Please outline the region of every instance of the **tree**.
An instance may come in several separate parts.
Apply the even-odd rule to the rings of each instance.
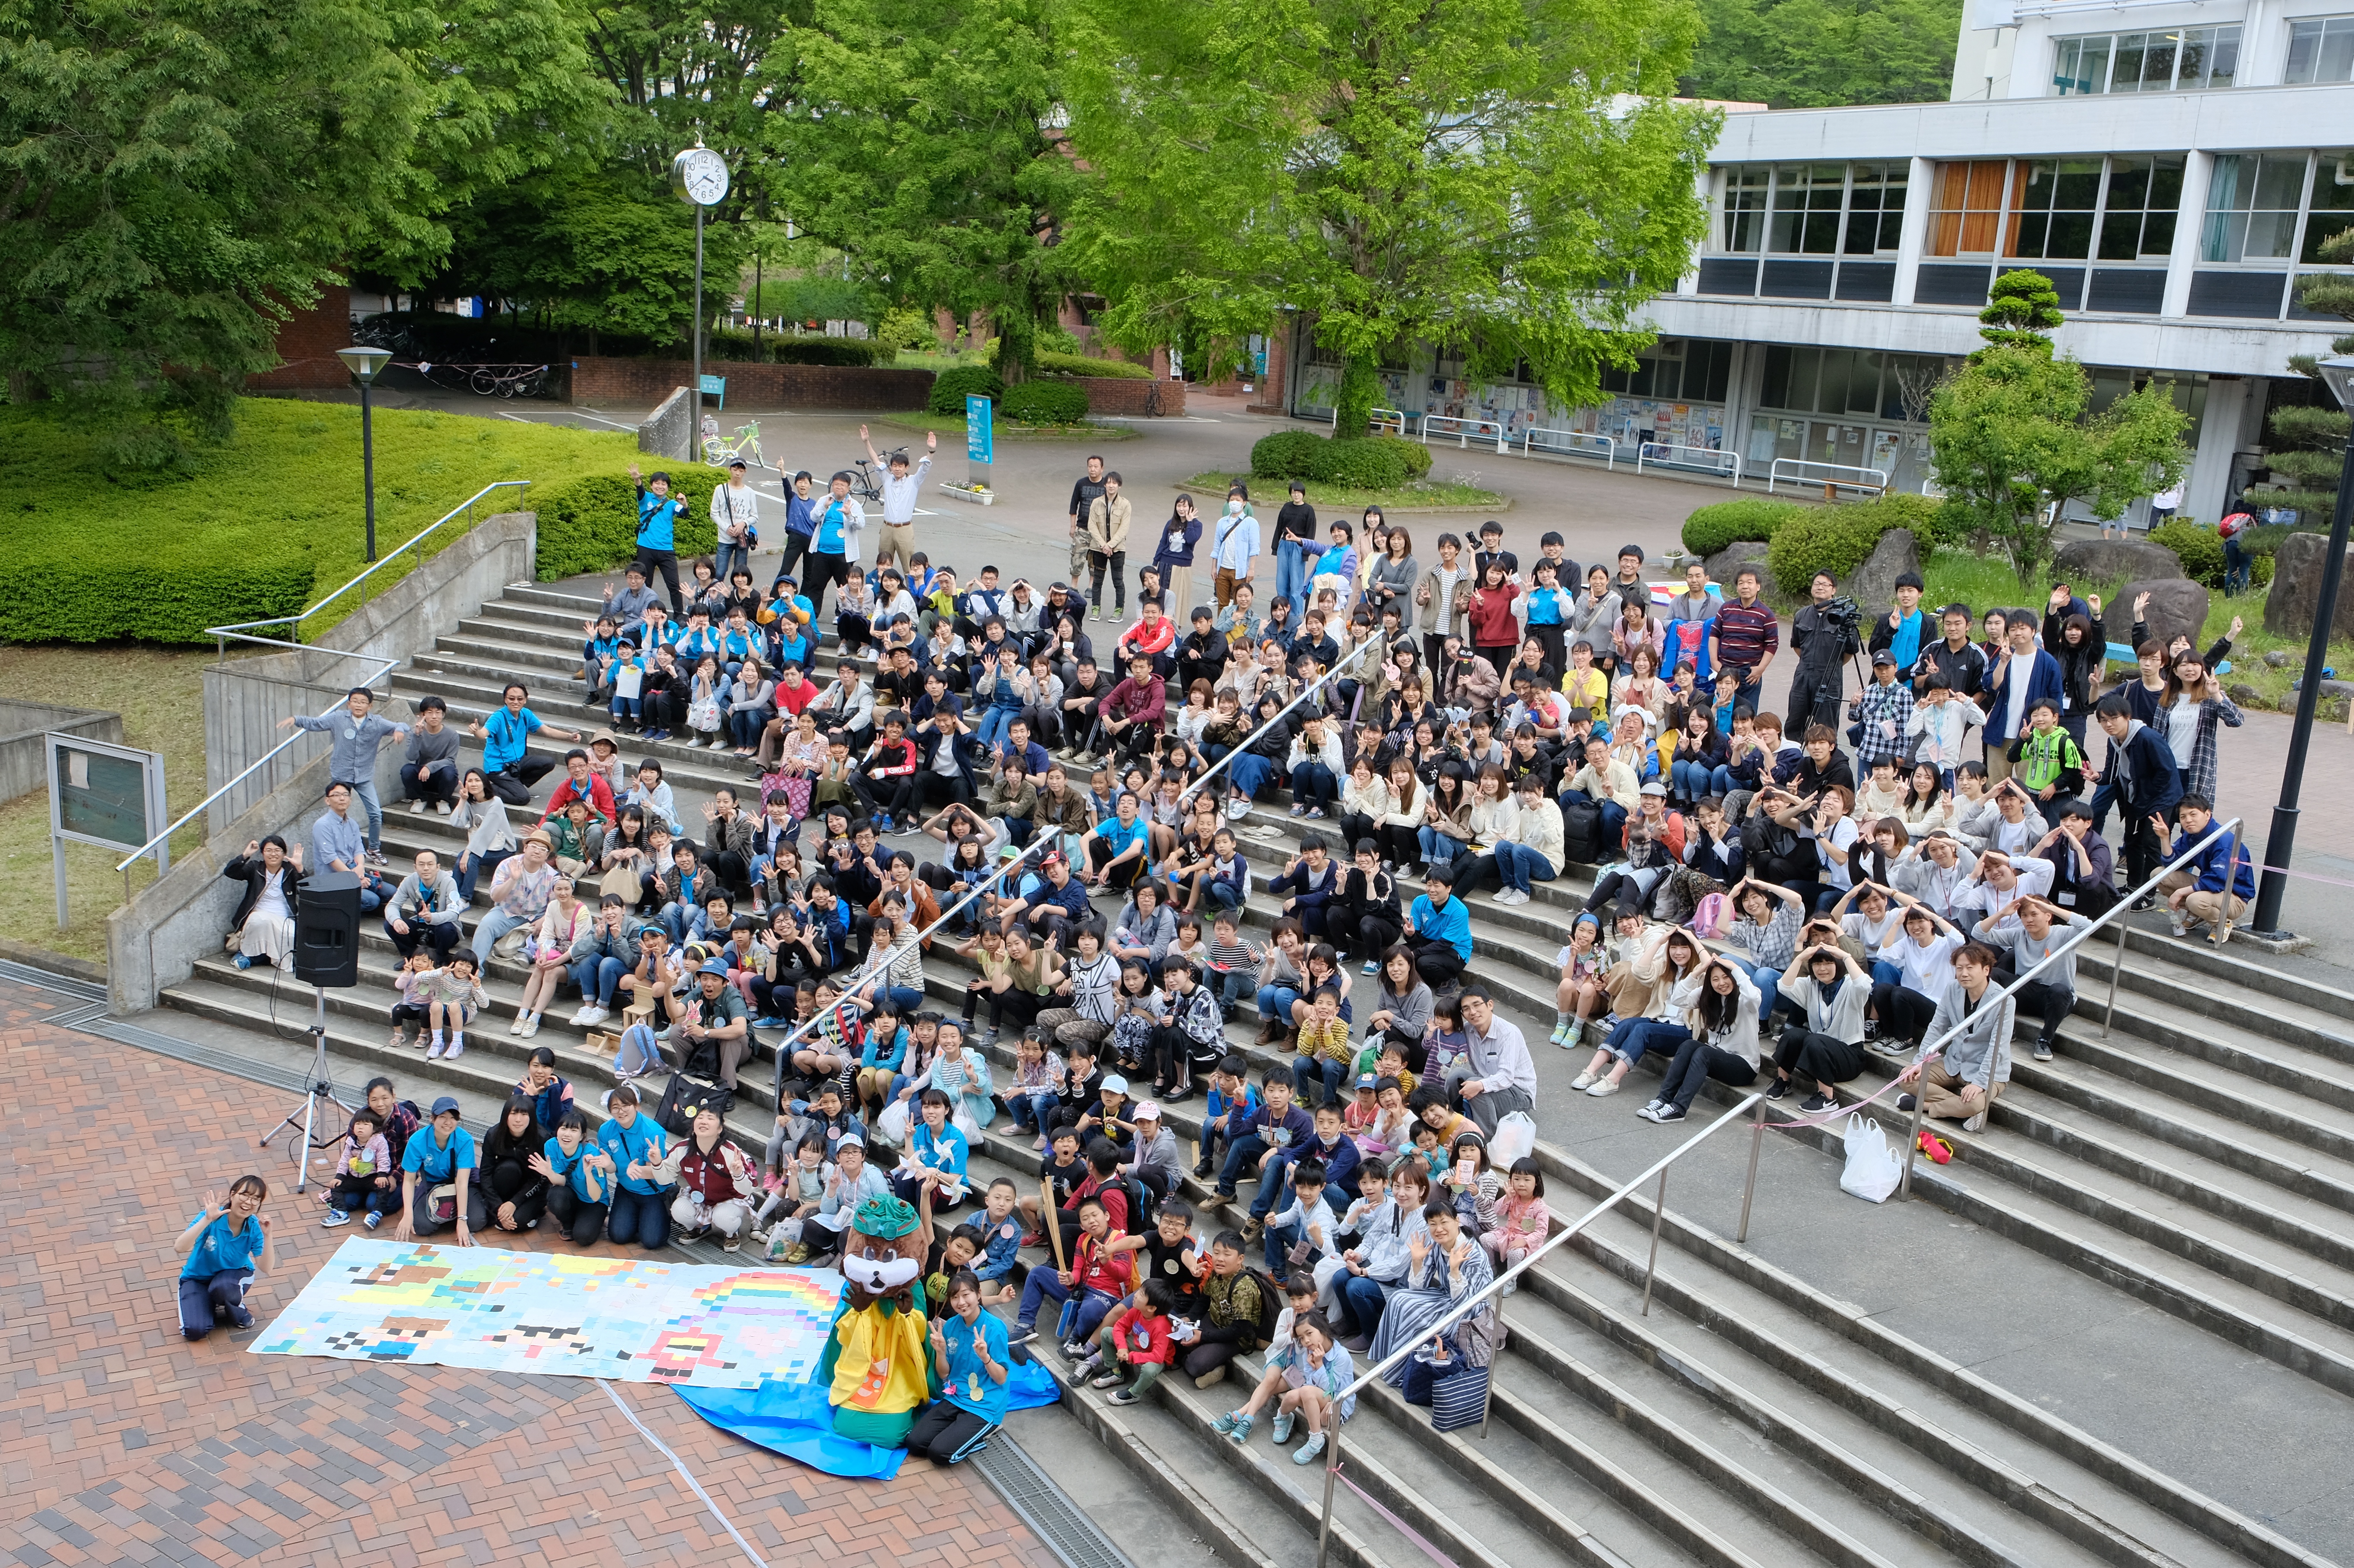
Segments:
[[[2061,506],[2081,501],[2105,520],[2116,518],[2134,498],[2179,482],[2190,457],[2182,443],[2189,418],[2156,383],[2129,393],[2090,418],[2091,380],[2079,362],[2034,346],[1999,343],[1981,351],[1937,388],[1930,411],[1933,463],[1937,483],[1979,539],[2003,547],[2023,587],[2031,587],[2051,548],[2051,532]]]
[[[1762,101],[1779,108],[1942,101],[1949,96],[1961,12],[1960,0],[1699,0],[1706,31],[1682,84],[1688,96],[1740,101]]]
[[[1061,73],[1067,48],[1056,39],[1050,0],[817,0],[811,23],[788,29],[778,63],[791,77],[769,88],[779,106],[766,125],[779,200],[802,230],[847,253],[869,283],[899,305],[986,313],[999,336],[998,372],[1011,384],[1034,370],[1036,337],[1071,286],[1072,275],[1056,240],[1056,226],[1088,177],[1063,143]]]
[[[2286,445],[2270,455],[2272,470],[2295,481],[2296,489],[2279,502],[2308,519],[2329,519],[2333,514],[2349,430],[2349,415],[2325,391],[2320,391],[2317,354],[2291,355],[2289,367],[2313,379],[2317,395],[2306,406],[2277,408],[2271,418],[2272,429]],[[2309,272],[2297,281],[2301,302],[2306,310],[2337,315],[2354,323],[2354,274]],[[2318,260],[2338,264],[2354,262],[2354,228],[2331,235],[2317,249]],[[2333,337],[2328,349],[2332,355],[2354,355],[2354,333]]]
[[[1474,378],[1508,375],[1520,360],[1558,402],[1595,402],[1604,364],[1633,365],[1642,308],[1681,274],[1707,221],[1693,185],[1718,123],[1712,112],[1666,101],[1699,28],[1690,0],[1637,6],[1575,0],[1211,0],[1179,5],[1074,0],[1069,75],[1073,148],[1099,176],[1069,212],[1070,246],[1112,302],[1097,324],[1131,352],[1201,335],[1235,346],[1291,309],[1309,313],[1316,341],[1342,358],[1338,429],[1363,433],[1384,352],[1422,338],[1462,355]]]
[[[2050,356],[2053,346],[2048,334],[2065,323],[2056,289],[2049,278],[2031,270],[2019,269],[1999,275],[1990,289],[1988,304],[1979,312],[1980,336],[1990,344],[2030,350]]]
[[[198,3],[195,0],[10,0],[0,37],[0,352],[16,396],[58,398],[82,424],[103,430],[110,462],[155,468],[184,459],[186,434],[224,435],[243,377],[275,363],[274,330],[292,310],[309,306],[355,249],[412,220],[419,206],[410,159],[427,99],[384,11],[353,0]]]

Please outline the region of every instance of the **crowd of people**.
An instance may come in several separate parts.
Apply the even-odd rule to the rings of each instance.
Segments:
[[[1119,476],[1091,457],[1069,500],[1069,577],[1041,588],[987,563],[967,577],[914,547],[918,470],[894,457],[875,528],[845,474],[791,477],[783,560],[758,588],[741,467],[711,503],[725,549],[676,572],[677,500],[660,472],[639,488],[639,556],[583,628],[578,733],[548,723],[520,680],[463,744],[435,697],[405,726],[376,717],[364,690],[327,719],[334,780],[306,844],[265,838],[235,861],[237,962],[285,962],[305,871],[352,871],[402,959],[392,1043],[435,1059],[462,1054],[496,957],[525,966],[511,1034],[527,1040],[575,992],[579,1028],[621,1017],[605,1117],[592,1128],[545,1047],[479,1143],[445,1097],[426,1116],[383,1084],[345,1139],[325,1219],[419,1234],[536,1228],[658,1248],[684,1234],[822,1263],[864,1198],[892,1192],[943,1218],[935,1261],[1033,1338],[1050,1301],[1066,1351],[1119,1398],[1172,1367],[1212,1382],[1240,1351],[1269,1348],[1267,1378],[1221,1426],[1240,1442],[1271,1404],[1277,1438],[1346,1419],[1352,1360],[1410,1345],[1546,1235],[1542,1177],[1527,1156],[1538,1071],[1526,1036],[1478,980],[1469,900],[1512,910],[1579,865],[1592,889],[1507,920],[1560,941],[1552,1044],[1578,1054],[1573,1089],[1606,1097],[1649,1054],[1667,1065],[1639,1116],[1678,1121],[1711,1080],[1827,1111],[1875,1052],[1893,1054],[1926,1115],[1980,1129],[2008,1080],[2018,1014],[2047,1058],[2073,1001],[2073,957],[2009,988],[2170,857],[2196,855],[2144,897],[2221,943],[2253,897],[2246,850],[2212,828],[2221,731],[2242,722],[2216,673],[2230,647],[2150,634],[2133,605],[2137,671],[2112,683],[2102,602],[2057,586],[2041,609],[1924,605],[1916,577],[1867,615],[1823,573],[1786,630],[1751,567],[1718,585],[1698,562],[1655,586],[1638,545],[1582,569],[1551,532],[1523,562],[1496,523],[1417,543],[1378,510],[1323,520],[1298,484],[1264,526],[1244,483],[1210,509],[1180,495],[1146,548]],[[1479,1313],[1456,1322],[1394,1376],[1446,1423],[1482,1384],[1499,1330]],[[406,809],[448,815],[465,846],[387,879],[374,758],[398,741]],[[681,736],[743,768],[695,813],[629,742]],[[777,1041],[775,1130],[758,1151],[731,1140],[723,1113],[764,1035]],[[998,1114],[1030,1139],[1055,1212],[968,1163]],[[1240,1219],[1199,1237],[1168,1106],[1200,1097],[1202,1135],[1190,1172]],[[256,1261],[232,1197],[205,1233],[205,1302]],[[643,1103],[636,1079],[676,1070],[716,1089],[701,1109]],[[962,1010],[930,1007],[928,967],[953,948]],[[1257,1016],[1261,1069],[1226,1033],[1246,1001]],[[1297,840],[1258,865],[1283,812]]]

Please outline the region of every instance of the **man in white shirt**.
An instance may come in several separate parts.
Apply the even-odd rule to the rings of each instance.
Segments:
[[[727,482],[713,491],[710,509],[716,542],[714,565],[716,582],[728,584],[735,569],[750,570],[750,542],[758,519],[758,495],[748,483],[747,464],[740,459],[730,462]]]
[[[1451,1097],[1459,1097],[1463,1113],[1478,1124],[1484,1138],[1492,1142],[1500,1118],[1513,1111],[1532,1111],[1536,1073],[1524,1038],[1517,1027],[1497,1014],[1485,987],[1475,983],[1463,989],[1458,1000],[1467,1041],[1467,1057],[1449,1072],[1447,1086]]]
[[[874,564],[878,567],[897,561],[904,572],[913,570],[915,549],[913,519],[923,483],[938,444],[937,433],[927,432],[926,454],[910,472],[905,452],[894,452],[881,483],[882,527]],[[883,461],[869,439],[867,426],[861,425],[859,435],[871,461],[880,465]]]

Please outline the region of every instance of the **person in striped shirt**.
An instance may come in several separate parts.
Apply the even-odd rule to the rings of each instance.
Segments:
[[[1737,683],[1734,699],[1734,711],[1759,712],[1765,672],[1773,663],[1779,648],[1778,620],[1774,611],[1759,600],[1759,576],[1755,567],[1743,567],[1734,576],[1735,599],[1720,606],[1712,623],[1710,665],[1714,671],[1734,676]]]

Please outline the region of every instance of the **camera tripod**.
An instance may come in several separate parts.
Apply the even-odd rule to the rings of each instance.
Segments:
[[[309,1152],[332,1146],[333,1137],[326,1143],[315,1140],[316,1118],[323,1100],[345,1112],[348,1118],[354,1109],[340,1099],[334,1088],[327,1054],[324,989],[314,984],[314,1021],[308,1030],[313,1044],[313,1054],[306,1078],[309,1086],[301,1106],[260,1139],[258,1146],[266,1150],[281,1131],[299,1129],[302,1140],[289,1151],[299,1168],[295,1192],[302,1192],[307,1184]]]

